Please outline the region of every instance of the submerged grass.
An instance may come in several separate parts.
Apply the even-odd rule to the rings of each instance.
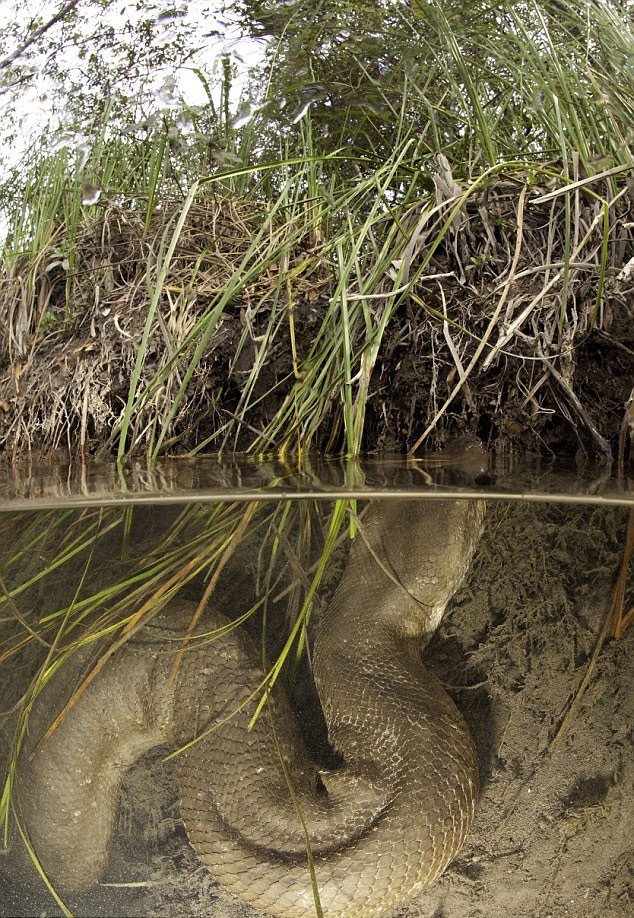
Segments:
[[[176,674],[181,656],[190,645],[217,640],[224,632],[201,631],[205,608],[212,597],[224,568],[241,545],[243,554],[236,571],[246,564],[243,546],[260,538],[257,567],[261,570],[250,607],[241,610],[230,627],[238,627],[281,592],[283,583],[306,593],[299,607],[291,605],[290,635],[272,666],[265,659],[256,718],[285,665],[292,662],[332,553],[338,545],[348,502],[337,502],[327,526],[327,537],[311,581],[308,572],[306,526],[309,522],[305,508],[293,508],[290,502],[271,506],[245,505],[188,506],[157,536],[144,536],[142,550],[115,565],[115,573],[104,567],[105,558],[118,555],[129,522],[129,510],[85,512],[66,515],[64,528],[52,514],[24,514],[13,517],[11,522],[11,549],[3,551],[1,608],[6,610],[1,621],[0,664],[39,659],[34,673],[10,710],[3,711],[3,720],[17,718],[0,807],[6,842],[11,810],[11,794],[30,711],[40,693],[77,650],[93,648],[91,671],[51,724],[42,742],[61,722],[107,661],[123,644],[151,622],[158,612],[196,577],[203,581],[202,598],[191,622],[184,621],[168,652],[173,656],[172,675]],[[285,529],[296,543],[291,566],[286,551],[279,552],[279,533]],[[46,603],[42,587],[55,598]],[[244,573],[235,582],[244,589]],[[38,570],[34,577],[28,571],[33,564]],[[62,587],[54,577],[63,573]],[[130,572],[122,577],[119,570],[127,568]],[[297,570],[303,574],[297,585]],[[44,564],[36,562],[43,554]],[[64,606],[64,595],[71,600]]]
[[[323,580],[330,556],[341,543],[348,502],[337,502],[327,523],[325,543],[311,569],[308,560],[315,537],[308,507],[287,502],[273,505],[218,505],[206,508],[187,505],[169,525],[148,537],[144,521],[134,523],[135,510],[31,514],[19,514],[2,520],[2,582],[0,663],[27,661],[26,672],[37,661],[34,674],[22,688],[14,706],[3,712],[3,730],[15,721],[0,804],[5,844],[9,838],[9,820],[13,814],[21,838],[46,886],[65,915],[71,914],[42,868],[14,809],[12,792],[31,709],[55,673],[69,661],[76,650],[93,647],[91,670],[49,727],[41,742],[58,726],[111,656],[131,637],[147,626],[164,605],[196,577],[207,583],[195,615],[165,648],[173,659],[172,675],[176,674],[181,656],[190,645],[217,640],[226,631],[212,632],[193,628],[203,623],[206,604],[211,600],[224,568],[242,545],[238,584],[244,588],[244,546],[259,538],[253,604],[240,612],[229,627],[239,627],[264,606],[262,625],[264,678],[247,703],[258,703],[253,718],[257,717],[285,666],[290,672],[301,653],[301,646],[317,589]],[[290,636],[272,665],[266,661],[266,607],[281,601],[290,589]],[[317,911],[319,901],[309,840],[307,848]],[[141,548],[132,549],[131,538],[139,539],[139,530],[144,532]],[[119,557],[109,572],[104,560]],[[179,755],[187,746],[169,753],[166,759]],[[62,572],[62,587],[54,579]],[[42,586],[53,600],[46,602]],[[211,727],[210,732],[222,726],[223,721]]]

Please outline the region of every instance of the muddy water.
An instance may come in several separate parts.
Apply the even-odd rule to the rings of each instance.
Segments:
[[[477,745],[483,789],[473,829],[458,857],[428,892],[396,913],[402,918],[441,915],[445,918],[629,915],[626,867],[632,770],[627,738],[632,701],[628,669],[632,636],[606,641],[583,700],[559,746],[552,741],[582,678],[604,622],[623,550],[628,512],[624,507],[511,502],[489,504],[485,531],[470,572],[425,655],[429,666],[445,684],[468,723]],[[181,825],[174,765],[163,761],[163,750],[149,754],[132,768],[125,780],[108,868],[101,884],[87,893],[64,900],[72,913],[81,916],[182,915],[234,918],[259,914],[223,890],[199,863]],[[128,532],[115,525],[96,545],[85,577],[86,549],[13,598],[20,616],[31,622],[121,580],[168,535],[183,508],[149,506],[135,509]],[[27,533],[25,517],[3,517],[3,579],[10,590],[36,576],[55,557],[64,538],[70,541],[80,511],[73,511],[50,536],[37,542],[34,514]],[[58,915],[63,913],[19,852],[20,842],[13,831],[8,852],[0,857],[0,916]],[[268,557],[258,551],[263,537],[257,532],[227,565],[214,594],[214,602],[234,616],[257,599]],[[2,710],[7,712],[20,696],[45,652],[35,642],[0,666],[0,694]],[[268,639],[275,648],[289,607],[298,607],[304,586],[294,569],[280,561],[278,599],[268,611]],[[303,537],[308,567],[319,554],[330,503],[305,505],[289,528],[293,543],[299,526],[310,527],[311,538]],[[294,702],[317,754],[324,754],[322,727],[308,680],[298,679]],[[334,554],[319,591],[315,617],[336,585],[347,554],[345,544]],[[5,643],[22,628],[4,604],[2,626]],[[6,567],[12,548],[11,532],[21,533],[25,550],[17,562]],[[183,595],[198,600],[206,586],[200,575],[184,586]],[[8,749],[13,725],[10,717],[3,722],[2,749]],[[262,621],[255,617],[249,626],[259,635]]]

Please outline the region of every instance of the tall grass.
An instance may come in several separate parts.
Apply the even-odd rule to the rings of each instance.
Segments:
[[[48,154],[35,150],[19,176],[20,193],[4,193],[10,228],[2,256],[5,279],[0,307],[8,332],[6,346],[13,364],[27,365],[43,337],[86,321],[86,296],[104,290],[113,268],[106,241],[128,213],[143,219],[146,299],[142,336],[125,371],[130,377],[125,408],[113,421],[102,452],[158,454],[181,447],[210,410],[191,390],[227,311],[249,300],[249,318],[235,353],[250,345],[255,323],[259,330],[255,358],[237,405],[189,450],[245,448],[245,430],[253,429],[250,450],[305,450],[314,445],[355,455],[362,449],[368,395],[384,339],[438,248],[463,220],[458,211],[499,176],[513,176],[518,185],[571,188],[563,197],[563,230],[558,255],[564,263],[558,307],[557,340],[566,339],[575,272],[570,259],[585,260],[577,244],[585,218],[578,208],[581,186],[604,202],[605,220],[600,228],[602,277],[619,216],[618,199],[631,158],[627,143],[634,114],[630,26],[619,3],[549,4],[429,4],[372,6],[369,24],[319,57],[314,48],[340,21],[336,4],[290,11],[265,72],[252,79],[262,102],[246,125],[235,130],[229,113],[230,71],[225,75],[224,104],[215,105],[209,89],[209,106],[190,115],[198,131],[179,136],[175,121],[159,120],[145,137],[128,137],[104,115],[91,146]],[[228,279],[202,309],[195,300],[209,277],[204,264],[214,241],[200,245],[185,274],[174,261],[183,231],[195,226],[196,206],[220,197],[263,212],[259,227],[249,226],[240,257],[232,257]],[[261,375],[283,340],[291,342],[291,374],[277,381],[282,404],[264,429],[249,427]],[[306,354],[298,348],[298,323],[305,321],[306,302],[297,298],[319,274],[329,303]],[[101,233],[105,262],[86,283],[86,246],[94,244]],[[71,418],[86,412],[80,398],[47,413]],[[85,418],[64,434],[58,428],[54,444],[85,435]],[[82,190],[87,180],[102,192],[99,201],[90,204]],[[482,334],[466,314],[457,320],[467,334]],[[161,339],[159,364],[147,357],[157,335]],[[434,228],[417,247],[414,238],[428,220]],[[51,279],[61,272],[65,278],[63,302]],[[308,60],[310,80],[289,79]],[[297,106],[306,112],[295,124],[290,117]],[[526,262],[536,259],[527,239]]]

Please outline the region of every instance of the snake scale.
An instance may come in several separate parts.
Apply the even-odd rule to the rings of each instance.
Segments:
[[[486,504],[475,499],[371,503],[334,597],[321,618],[313,649],[313,669],[332,747],[344,758],[342,768],[323,772],[309,759],[287,699],[276,689],[251,733],[246,729],[255,708],[254,692],[263,679],[258,651],[248,635],[209,610],[203,627],[224,629],[217,640],[185,651],[175,682],[167,680],[178,644],[159,640],[156,627],[144,630],[108,661],[46,742],[37,742],[91,665],[79,657],[41,693],[31,715],[29,736],[19,767],[18,805],[32,843],[45,870],[61,892],[77,891],[97,883],[105,869],[121,783],[128,767],[147,750],[162,743],[180,747],[215,725],[216,729],[177,756],[182,815],[192,846],[214,877],[242,899],[279,918],[297,918],[316,914],[305,840],[308,833],[321,905],[326,918],[376,916],[412,898],[431,884],[460,849],[472,821],[478,788],[477,760],[468,729],[450,698],[421,661],[420,648],[438,625],[448,601],[462,582],[481,531]],[[159,630],[166,634],[178,619],[181,633],[196,606],[176,599],[163,616]]]

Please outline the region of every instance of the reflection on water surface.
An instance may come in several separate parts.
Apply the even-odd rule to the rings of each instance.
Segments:
[[[486,455],[478,446],[466,445],[415,458],[387,454],[352,460],[325,458],[315,454],[296,458],[254,458],[247,455],[174,457],[147,464],[141,462],[76,464],[68,465],[21,463],[0,470],[0,509],[23,510],[59,507],[145,503],[150,504],[249,499],[283,500],[298,497],[329,498],[359,496],[363,498],[406,497],[477,496],[492,499],[558,500],[567,502],[621,504],[632,500],[631,478],[615,472],[608,464],[557,458],[548,461],[533,455],[509,456]]]

